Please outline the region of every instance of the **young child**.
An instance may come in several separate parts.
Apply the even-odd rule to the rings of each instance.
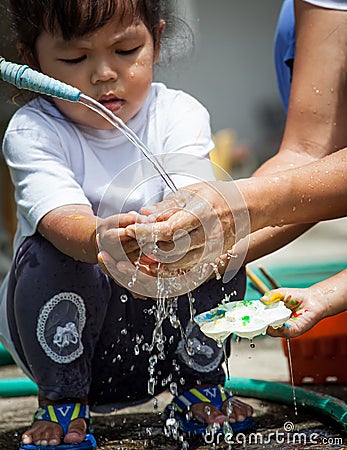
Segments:
[[[89,428],[89,406],[100,411],[146,401],[149,397],[147,369],[151,355],[142,344],[151,343],[154,326],[153,299],[139,300],[102,270],[97,258],[96,227],[97,219],[106,232],[135,222],[136,212],[119,215],[124,204],[123,187],[113,183],[126,167],[140,167],[146,160],[121,133],[101,117],[81,104],[40,96],[17,111],[9,124],[3,143],[3,150],[15,188],[18,224],[14,245],[15,254],[12,267],[1,288],[1,330],[2,340],[17,362],[39,386],[39,408],[34,416],[34,424],[22,436],[22,449],[31,449],[37,446],[54,447],[64,443],[64,448],[94,448],[96,444]],[[18,36],[18,48],[25,63],[33,68],[76,87],[117,115],[144,140],[148,147],[163,154],[184,152],[207,158],[212,146],[208,113],[197,101],[185,93],[169,89],[162,84],[152,82],[153,68],[159,57],[160,42],[165,26],[162,14],[165,1],[151,0],[11,0]],[[194,354],[188,355],[178,330],[164,321],[164,359],[159,358],[155,367],[154,396],[166,389],[167,379],[177,383],[180,397],[200,421],[222,423],[226,420],[227,403],[231,401],[233,412],[229,419],[233,426],[249,426],[250,407],[225,395],[217,386],[223,384],[222,351],[210,340],[206,341],[196,326],[191,323],[187,295],[178,299],[178,317],[191,342],[197,343]],[[226,292],[238,292],[234,299],[244,298],[245,275],[242,269],[225,288],[214,278],[194,291],[196,313],[215,307]],[[152,197],[163,198],[165,186],[157,176],[155,185],[140,184],[129,202],[129,211],[140,210]],[[104,217],[97,216],[104,191],[113,184],[112,208],[103,208]],[[126,253],[131,253],[138,245],[128,237],[122,241]],[[198,385],[198,396],[185,400],[184,394]],[[201,397],[211,404],[211,414],[205,410]]]

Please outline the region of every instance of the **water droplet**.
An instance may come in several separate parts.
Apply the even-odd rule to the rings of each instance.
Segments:
[[[177,396],[178,394],[177,388],[177,384],[176,382],[172,382],[169,387],[170,391],[170,392],[173,396]]]
[[[122,303],[126,303],[128,300],[128,296],[126,294],[122,294],[120,297],[120,299]]]
[[[234,433],[233,434],[233,430],[229,422],[227,421],[226,420],[223,424],[223,434],[232,437]]]
[[[150,379],[149,377],[148,384],[148,394],[150,395],[154,395],[155,387],[156,382],[155,379],[151,377]]]
[[[149,359],[149,362],[150,366],[153,366],[157,364],[158,359],[156,355],[152,355]]]
[[[211,409],[207,404],[205,407],[204,405],[204,410],[208,417],[211,413]]]

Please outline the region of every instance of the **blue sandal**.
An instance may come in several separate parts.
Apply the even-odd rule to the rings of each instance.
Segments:
[[[70,422],[78,418],[82,418],[86,421],[88,434],[86,434],[84,441],[78,444],[65,444],[63,443],[57,446],[46,446],[31,444],[22,444],[19,450],[91,450],[95,449],[97,445],[94,437],[90,432],[91,425],[89,407],[90,406],[78,403],[43,406],[38,409],[34,415],[33,422],[34,423],[38,421],[47,421],[56,423],[60,425],[63,431],[63,437],[67,433]]]
[[[181,430],[191,436],[195,436],[204,434],[208,425],[200,422],[193,418],[189,418],[187,411],[192,405],[203,402],[205,403],[209,403],[220,410],[226,400],[232,397],[221,385],[214,385],[216,386],[200,387],[189,389],[179,396],[174,397],[171,403],[165,408],[164,415],[165,418],[174,418],[176,419]],[[253,417],[249,417],[241,422],[230,423],[234,433],[242,432],[249,430],[255,426],[255,422]]]

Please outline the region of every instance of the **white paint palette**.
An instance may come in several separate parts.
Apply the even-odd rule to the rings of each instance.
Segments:
[[[265,334],[268,326],[276,328],[280,327],[290,318],[292,311],[281,301],[267,305],[258,300],[243,300],[222,304],[215,308],[196,316],[194,320],[199,325],[202,332],[207,336],[221,343],[232,333],[243,338],[253,339],[257,335]]]

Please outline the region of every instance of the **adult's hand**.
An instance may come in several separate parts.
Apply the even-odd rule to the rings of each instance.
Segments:
[[[292,317],[280,328],[276,328],[269,327],[266,333],[273,337],[291,338],[299,336],[309,330],[323,318],[326,317],[328,309],[328,303],[325,298],[321,298],[321,293],[313,287],[309,288],[298,288],[273,290],[261,299],[266,305],[273,302],[282,300],[288,308],[292,310]]]
[[[234,182],[203,182],[188,186],[171,195],[164,201],[151,207],[142,208],[141,213],[148,216],[148,223],[138,223],[129,225],[126,229],[127,235],[136,239],[140,242],[153,243],[156,248],[156,259],[164,266],[168,273],[174,273],[177,269],[188,270],[206,263],[213,263],[223,254],[233,247],[235,241],[249,234],[249,218],[245,203]]]

